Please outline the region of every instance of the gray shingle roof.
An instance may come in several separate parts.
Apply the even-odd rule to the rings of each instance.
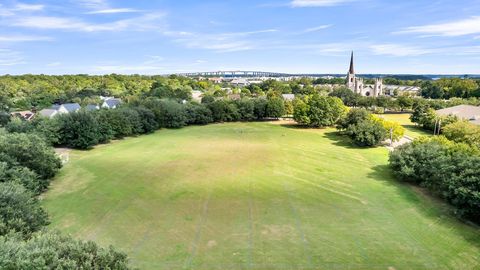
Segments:
[[[44,109],[40,111],[39,114],[44,117],[49,117],[49,118],[54,116],[57,112],[57,110],[55,109]]]
[[[445,116],[452,115],[458,116],[458,117],[463,119],[470,120],[479,119],[480,117],[480,107],[476,106],[468,105],[460,105],[452,107],[438,110],[437,109],[437,114]]]
[[[110,108],[116,107],[117,106],[121,104],[123,102],[119,99],[114,98],[116,99],[111,99],[105,100],[106,105]]]
[[[63,104],[63,106],[70,114],[70,112],[74,112],[80,110],[81,108],[81,106],[77,103],[65,103],[67,104]]]

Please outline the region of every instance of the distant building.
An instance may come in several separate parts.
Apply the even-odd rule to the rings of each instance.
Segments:
[[[439,110],[436,111],[437,115],[444,116],[454,115],[461,119],[466,120],[473,124],[480,125],[480,106],[464,105],[459,105],[457,106],[456,106]]]
[[[121,99],[115,98],[105,99],[101,107],[104,108],[110,109],[114,109],[118,107],[118,106],[122,104],[122,103]]]
[[[61,114],[65,114],[79,111],[82,107],[77,103],[68,103],[64,104],[60,104],[52,105],[50,108],[41,110],[39,113],[40,116],[51,118],[57,115]]]
[[[293,101],[295,99],[295,95],[293,94],[282,94],[282,98],[286,101]]]
[[[364,85],[363,78],[357,78],[354,69],[354,56],[352,51],[349,71],[347,75],[347,82],[346,86],[354,92],[363,96],[369,96],[376,97],[384,94],[383,91],[383,80],[380,78],[375,78],[375,82],[374,85]]]
[[[208,78],[208,80],[214,83],[219,84],[223,82],[223,78],[217,77],[213,78]]]
[[[247,79],[241,78],[237,78],[239,79],[235,79],[230,82],[233,86],[240,87],[244,87],[250,85],[250,83]]]
[[[51,118],[58,114],[58,111],[54,109],[44,109],[40,111],[39,110],[39,115],[43,117],[50,118]]]
[[[384,85],[384,89],[383,91],[385,95],[388,95],[393,96],[395,93],[396,92],[401,95],[405,94],[414,95],[418,95],[421,89],[420,87],[416,86],[410,86],[392,85]]]
[[[13,117],[15,117],[23,119],[27,121],[29,121],[33,119],[35,115],[35,113],[31,111],[19,111],[15,112],[12,112],[11,115]]]

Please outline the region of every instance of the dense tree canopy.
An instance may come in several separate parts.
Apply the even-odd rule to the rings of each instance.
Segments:
[[[436,137],[431,139],[423,138],[411,144],[406,144],[394,150],[390,155],[390,164],[394,173],[400,180],[412,182],[422,185],[444,198],[456,208],[456,212],[460,215],[471,219],[480,223],[480,167],[474,165],[480,162],[479,151],[462,144],[453,143],[440,137]]]
[[[300,124],[312,127],[322,127],[333,126],[347,113],[347,108],[339,98],[335,97],[329,97],[317,95],[310,95],[312,96],[307,96],[302,100],[297,101],[294,106],[294,119]]]
[[[0,237],[9,233],[19,233],[25,236],[29,236],[30,234],[39,230],[44,226],[49,224],[47,214],[40,206],[36,198],[22,186],[14,183],[0,183]]]

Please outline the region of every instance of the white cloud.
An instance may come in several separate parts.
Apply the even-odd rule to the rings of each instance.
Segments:
[[[251,50],[261,47],[258,40],[251,38],[255,35],[279,32],[275,29],[262,30],[241,32],[231,32],[214,34],[198,33],[179,31],[181,32],[168,31],[163,33],[167,36],[173,37],[176,42],[180,43],[189,48],[195,48],[211,50],[219,52],[233,52]]]
[[[433,52],[430,50],[417,47],[403,45],[397,44],[379,44],[377,45],[371,45],[370,48],[374,54],[379,55],[386,55],[399,57],[410,56],[417,56],[427,54]]]
[[[480,33],[480,16],[476,16],[470,18],[446,23],[434,24],[419,26],[408,27],[403,30],[395,33],[416,33],[432,35],[437,36],[460,36],[465,35],[476,34]]]
[[[344,3],[356,1],[357,0],[294,0],[290,3],[292,7],[319,7],[334,6],[339,5]]]
[[[91,9],[97,10],[101,9],[105,9],[109,8],[109,5],[107,1],[105,0],[77,0],[73,2],[75,2],[86,8]]]
[[[306,33],[314,32],[329,28],[333,26],[334,25],[328,24],[330,25],[322,25],[315,27],[309,28],[304,30],[303,32]]]
[[[111,9],[102,9],[89,12],[86,14],[109,14],[126,13],[131,13],[142,12],[139,10],[128,8],[113,8]]]
[[[14,10],[23,11],[39,11],[44,9],[44,5],[36,4],[28,4],[20,3],[15,6]]]
[[[19,52],[8,49],[0,49],[0,66],[11,66],[25,63],[23,57]]]
[[[35,36],[21,35],[17,35],[7,36],[3,35],[5,36],[0,36],[0,42],[9,42],[11,43],[16,42],[20,42],[39,41],[48,41],[52,40],[52,38],[43,36]]]
[[[162,25],[158,25],[158,20],[164,17],[164,13],[152,13],[141,16],[128,19],[114,21],[109,23],[101,23],[97,24],[91,23],[75,18],[44,16],[18,16],[10,21],[11,25],[29,28],[44,29],[52,29],[89,32],[114,31],[123,31],[127,30],[134,31],[143,31],[149,29],[157,29]]]

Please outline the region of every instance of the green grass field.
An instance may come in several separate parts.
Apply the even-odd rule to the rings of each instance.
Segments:
[[[411,123],[410,116],[411,114],[404,113],[400,114],[401,113],[397,114],[384,114],[378,115],[386,120],[398,122],[400,124],[405,128],[405,135],[410,137],[413,138],[417,138],[421,136],[433,135],[429,132],[417,126],[412,122]]]
[[[362,149],[353,147],[344,137],[339,137],[334,130],[305,130],[273,123],[234,123],[185,128],[178,130],[162,130],[154,134],[115,142],[87,152],[72,151],[70,161],[61,171],[43,201],[52,219],[52,227],[81,238],[94,240],[103,245],[112,244],[129,254],[133,265],[142,269],[410,269],[480,269],[480,228],[460,222],[451,215],[448,207],[418,190],[395,181],[388,167],[388,151],[384,148]]]

